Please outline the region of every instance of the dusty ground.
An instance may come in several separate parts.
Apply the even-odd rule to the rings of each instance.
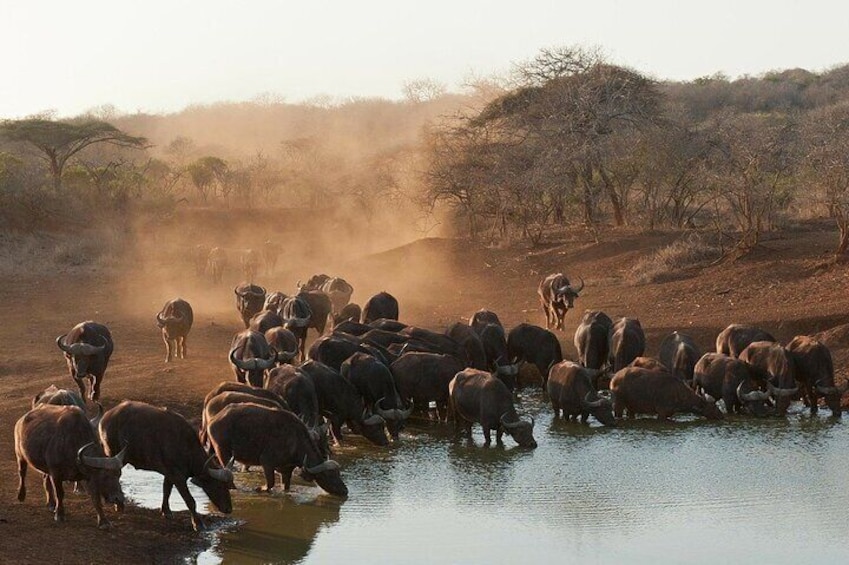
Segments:
[[[110,326],[117,346],[102,388],[106,408],[128,398],[169,406],[195,421],[205,393],[219,381],[233,378],[226,360],[230,338],[240,328],[231,296],[237,273],[218,288],[196,278],[190,268],[141,255],[133,268],[119,270],[117,266],[73,268],[47,275],[12,274],[0,282],[0,477],[0,561],[12,563],[136,563],[169,562],[198,551],[209,539],[191,531],[187,513],[177,513],[170,523],[154,512],[132,507],[122,516],[110,513],[114,528],[99,532],[87,496],[68,494],[67,523],[55,525],[44,505],[39,478],[30,472],[26,502],[16,502],[17,479],[12,438],[13,423],[29,408],[31,396],[51,384],[73,387],[54,339],[79,321],[94,319]],[[566,234],[561,244],[540,250],[492,250],[447,240],[431,239],[352,261],[314,257],[309,265],[285,263],[275,275],[259,277],[268,290],[292,291],[296,281],[318,271],[345,276],[355,287],[354,301],[363,302],[372,293],[387,289],[400,299],[402,320],[438,330],[484,306],[497,312],[507,327],[523,321],[542,324],[535,288],[544,274],[560,271],[585,278],[586,287],[574,310],[568,313],[562,341],[567,354],[573,354],[572,333],[584,308],[602,309],[612,316],[627,315],[640,318],[648,334],[649,354],[656,354],[661,338],[675,328],[692,334],[706,351],[712,348],[715,335],[730,322],[755,323],[785,342],[797,334],[821,332],[834,351],[838,376],[845,379],[849,357],[849,267],[823,265],[835,238],[830,224],[813,222],[785,232],[744,260],[691,270],[677,281],[633,287],[623,275],[636,260],[676,238],[676,234],[609,233],[597,244],[581,233]],[[189,359],[168,365],[153,316],[164,301],[179,295],[189,300],[195,308],[195,326],[188,341]]]

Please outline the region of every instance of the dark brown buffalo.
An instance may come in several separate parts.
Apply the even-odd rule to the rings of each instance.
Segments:
[[[362,341],[368,343],[379,346],[387,349],[390,345],[399,343],[403,344],[410,340],[410,336],[388,331],[371,328],[368,326],[364,326],[369,328],[368,331],[358,336]]]
[[[465,348],[458,342],[447,335],[427,329],[414,326],[407,326],[399,331],[400,334],[408,336],[413,340],[424,342],[433,346],[436,352],[455,356],[459,359],[464,360],[468,364],[470,361],[466,356]]]
[[[209,448],[208,439],[208,425],[212,418],[227,406],[231,404],[244,403],[251,403],[274,409],[278,409],[283,410],[288,408],[287,403],[256,395],[253,391],[223,391],[210,397],[204,404],[202,414],[202,420],[199,435],[200,442],[205,448]]]
[[[170,362],[174,357],[186,358],[186,339],[191,329],[193,322],[193,310],[188,302],[180,298],[168,300],[156,317],[157,326],[161,329],[162,337],[166,347],[166,363]]]
[[[574,344],[578,354],[578,362],[588,368],[599,370],[605,367],[609,363],[610,334],[612,333],[613,323],[610,317],[602,311],[594,311],[586,310],[583,315],[581,321],[576,330],[574,338]]]
[[[459,359],[465,366],[481,370],[487,370],[487,362],[486,353],[482,342],[479,335],[472,326],[456,322],[445,331],[445,335],[460,344],[465,354],[465,359]]]
[[[204,491],[216,508],[225,514],[232,511],[230,489],[234,489],[233,475],[229,470],[220,468],[212,457],[208,457],[191,425],[178,413],[141,402],[124,401],[104,414],[99,426],[99,434],[108,454],[116,453],[126,444],[126,462],[138,469],[153,471],[163,474],[163,498],[161,508],[162,515],[170,519],[172,515],[169,504],[172,488],[176,487],[190,512],[193,528],[197,531],[204,529],[203,520],[196,510],[196,504],[187,487],[186,481],[190,480]]]
[[[64,494],[63,481],[84,481],[97,515],[98,527],[109,527],[109,522],[102,509],[101,499],[110,504],[115,504],[119,511],[123,510],[124,498],[119,481],[126,451],[122,450],[113,457],[106,457],[89,421],[81,409],[76,406],[43,405],[35,408],[20,418],[14,427],[14,441],[19,477],[18,501],[23,502],[26,496],[26,486],[25,482],[28,466],[32,466],[43,475],[48,507],[53,512],[56,521],[64,521]]]
[[[770,391],[775,401],[775,414],[784,415],[792,400],[799,397],[799,391],[793,359],[787,350],[779,344],[769,341],[755,341],[747,346],[739,355],[739,359],[754,366],[767,374],[771,385]]]
[[[316,389],[311,377],[304,372],[290,365],[287,365],[270,370],[266,377],[263,387],[279,395],[285,399],[290,411],[296,414],[307,426],[313,438],[323,453],[329,455],[330,451],[327,439],[327,427],[321,414]]]
[[[333,331],[336,332],[346,333],[350,335],[361,336],[375,328],[370,325],[360,323],[358,320],[345,320],[334,326]]]
[[[551,369],[547,383],[547,391],[557,419],[562,409],[564,419],[577,421],[580,415],[582,423],[586,424],[589,416],[593,415],[597,421],[606,426],[615,426],[611,399],[599,395],[594,384],[598,371],[586,368],[576,363],[567,360],[554,365]]]
[[[251,318],[256,314],[264,309],[266,294],[265,288],[251,283],[242,283],[234,288],[234,292],[236,299],[236,307],[244,324],[245,328],[249,327]]]
[[[693,389],[710,400],[723,399],[727,414],[747,412],[757,416],[765,416],[773,411],[769,403],[770,395],[767,391],[768,387],[765,373],[738,359],[719,353],[707,353],[700,358],[694,369]]]
[[[665,337],[660,346],[659,359],[668,369],[672,374],[688,383],[692,382],[694,369],[696,364],[702,355],[693,338],[688,335],[674,331],[673,333]]]
[[[310,291],[319,291],[326,282],[332,278],[328,275],[324,274],[317,274],[310,277],[307,282],[302,284],[300,280],[297,283],[297,287],[299,290]]]
[[[670,372],[668,367],[658,359],[650,357],[641,356],[636,358],[627,366]]]
[[[485,309],[481,309],[473,314],[469,321],[469,325],[476,334],[480,335],[483,328],[488,324],[493,324],[504,327],[496,313]]]
[[[247,329],[234,335],[228,357],[233,368],[237,381],[243,383],[247,382],[253,386],[262,387],[264,372],[275,365],[277,357],[275,352],[271,350],[263,334]]]
[[[271,491],[275,482],[275,470],[281,474],[285,491],[290,489],[292,473],[297,466],[302,469],[301,475],[305,480],[314,481],[328,493],[343,497],[347,496],[348,490],[341,477],[338,463],[325,458],[303,422],[290,411],[270,409],[253,404],[232,404],[226,407],[209,422],[208,431],[210,439],[219,461],[235,460],[247,465],[261,465],[265,474],[266,484],[256,490],[263,492]]]
[[[399,308],[397,299],[389,293],[383,291],[369,298],[365,304],[362,311],[362,323],[368,324],[380,319],[399,320]]]
[[[482,427],[486,446],[491,445],[491,431],[496,430],[496,443],[502,445],[502,436],[506,432],[522,447],[537,448],[537,443],[533,436],[534,421],[521,420],[516,412],[513,402],[513,395],[503,382],[486,372],[473,369],[465,369],[454,376],[449,385],[449,411],[454,416],[455,430],[459,430],[462,425],[465,429],[466,435],[471,440],[471,428],[474,423],[479,423]]]
[[[267,294],[263,307],[263,310],[271,311],[280,314],[284,302],[288,297],[285,293],[278,291]]]
[[[731,324],[719,333],[716,340],[716,352],[731,356],[737,358],[748,345],[757,341],[776,342],[775,338],[767,332],[755,327],[738,324]]]
[[[546,328],[551,329],[553,325],[555,329],[564,330],[563,320],[567,311],[574,307],[574,301],[585,286],[582,278],[580,287],[574,289],[566,276],[561,273],[549,275],[540,282],[538,289],[540,300],[546,319]]]
[[[346,280],[340,277],[331,277],[319,288],[331,299],[332,311],[334,315],[340,312],[349,302],[354,289]]]
[[[305,347],[308,329],[311,323],[313,313],[310,307],[309,303],[303,295],[299,294],[288,298],[284,301],[281,313],[284,327],[292,332],[296,337],[300,354],[299,358],[303,360],[305,356]]]
[[[355,303],[348,303],[338,311],[340,312],[333,315],[333,322],[334,328],[344,322],[356,322],[358,323],[361,318],[362,312],[361,307]]]
[[[644,332],[638,319],[624,317],[617,320],[613,325],[610,336],[609,363],[614,373],[629,365],[636,358],[644,355],[646,342]]]
[[[492,324],[487,324],[480,330],[480,337],[487,361],[487,367],[495,376],[503,381],[510,391],[516,390],[519,365],[517,358],[509,356],[506,337],[502,325]]]
[[[74,326],[70,332],[56,339],[56,343],[65,356],[70,374],[78,386],[82,397],[86,399],[86,378],[91,379],[91,390],[89,398],[96,401],[100,398],[100,388],[109,360],[114,349],[114,345],[110,331],[106,326],[92,321],[86,321]]]
[[[539,373],[543,389],[545,391],[550,368],[562,361],[563,357],[561,346],[555,334],[538,326],[522,323],[510,330],[507,337],[507,345],[509,358],[534,365]]]
[[[281,364],[285,364],[292,363],[299,353],[298,342],[297,338],[292,331],[282,327],[272,327],[264,333],[265,337],[270,349],[274,351],[276,356],[276,363]]]
[[[387,429],[393,440],[397,441],[401,430],[412,411],[412,407],[405,408],[395,385],[393,376],[387,365],[379,361],[370,354],[359,352],[354,354],[344,361],[340,368],[340,374],[352,383],[363,398],[366,407],[385,420]]]
[[[259,312],[250,319],[248,329],[264,334],[269,330],[276,327],[283,327],[284,321],[282,317],[276,312],[267,309]]]
[[[809,404],[811,414],[817,413],[818,407],[818,397],[823,396],[834,417],[840,418],[842,414],[841,407],[841,396],[846,391],[835,386],[834,377],[834,368],[831,352],[825,344],[809,336],[797,336],[788,344],[787,349],[794,361],[797,380],[801,383],[804,396]]]
[[[329,418],[334,439],[338,443],[342,443],[342,424],[346,423],[352,432],[361,435],[374,444],[383,446],[389,444],[384,427],[385,422],[383,418],[367,410],[362,397],[353,384],[343,377],[334,369],[314,360],[309,360],[298,368],[310,377],[315,387],[321,412]]]
[[[402,355],[389,366],[402,401],[409,401],[411,406],[415,406],[422,410],[427,411],[430,403],[434,403],[437,419],[447,419],[447,411],[449,395],[448,386],[454,376],[465,368],[454,356],[421,352],[410,352]]]
[[[667,419],[677,413],[692,413],[702,415],[711,420],[723,419],[723,414],[713,403],[698,395],[681,380],[673,376],[667,371],[655,370],[638,367],[627,367],[615,373],[610,383],[610,388],[612,393],[614,414],[620,419],[626,410],[629,418],[634,418],[639,414],[656,414],[659,419]]]
[[[194,268],[196,276],[202,277],[206,271],[208,258],[210,250],[210,246],[203,244],[197,244],[192,249],[191,254],[191,258]]]
[[[32,408],[42,404],[59,405],[76,406],[84,411],[86,406],[82,396],[76,392],[65,389],[60,389],[54,385],[50,385],[47,389],[35,395],[32,400]]]
[[[372,355],[378,354],[380,359],[388,361],[380,352],[370,348],[371,346],[365,344],[355,336],[335,332],[333,335],[325,336],[315,341],[310,348],[308,358],[327,365],[337,372],[339,371],[344,361],[356,353],[360,352]]]
[[[204,406],[210,402],[217,395],[227,392],[239,392],[249,394],[281,404],[284,408],[289,409],[285,400],[277,394],[271,391],[246,384],[232,381],[222,381],[205,396],[204,402]]]
[[[309,291],[301,290],[298,294],[299,297],[306,301],[311,311],[309,327],[314,328],[319,336],[323,335],[327,326],[329,319],[332,324],[332,303],[330,297],[325,293],[321,291]]]

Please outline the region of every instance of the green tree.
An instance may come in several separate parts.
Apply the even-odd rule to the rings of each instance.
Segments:
[[[147,140],[143,137],[131,136],[105,121],[87,118],[58,121],[36,118],[30,118],[19,120],[7,120],[0,123],[0,136],[10,141],[26,144],[34,148],[48,163],[55,190],[61,189],[63,171],[69,159],[87,147],[99,143],[105,143],[121,147],[136,148],[143,148],[147,146]]]

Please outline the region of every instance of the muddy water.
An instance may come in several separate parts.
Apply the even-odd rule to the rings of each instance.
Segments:
[[[475,431],[475,446],[453,438],[450,427],[421,423],[411,426],[399,447],[378,450],[359,442],[337,454],[351,494],[346,502],[321,494],[317,487],[297,483],[290,494],[257,495],[249,490],[260,482],[258,473],[239,474],[234,516],[242,525],[220,534],[214,547],[197,559],[202,563],[497,563],[546,562],[603,563],[837,563],[849,561],[845,510],[849,505],[849,431],[844,423],[830,421],[825,412],[813,419],[801,413],[801,406],[785,419],[755,420],[736,419],[717,424],[684,417],[672,424],[640,419],[613,429],[555,422],[539,394],[529,393],[523,396],[521,410],[536,416],[538,450],[519,450],[508,437],[505,448],[483,448],[479,430]]]

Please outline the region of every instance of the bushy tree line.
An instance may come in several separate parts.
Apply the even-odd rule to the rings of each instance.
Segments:
[[[578,48],[544,49],[537,57],[516,67],[513,84],[482,107],[430,125],[424,142],[429,159],[425,177],[430,200],[450,202],[471,237],[485,239],[522,238],[535,245],[556,226],[583,225],[594,232],[605,226],[669,227],[680,228],[696,226],[714,229],[729,249],[743,254],[757,245],[763,233],[775,228],[794,214],[829,214],[839,227],[838,254],[846,253],[849,245],[849,66],[818,74],[800,70],[770,73],[758,78],[746,77],[733,81],[719,75],[684,83],[660,83],[634,70],[611,64],[598,54]]]

